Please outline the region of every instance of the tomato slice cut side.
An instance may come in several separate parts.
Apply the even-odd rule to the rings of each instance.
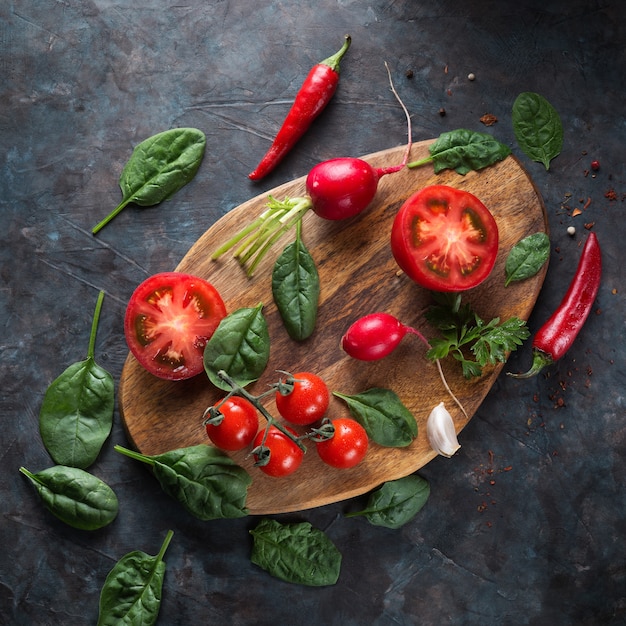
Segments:
[[[478,198],[469,192],[442,185],[433,185],[422,189],[407,199],[398,212],[392,226],[391,245],[393,255],[400,268],[416,283],[430,290],[449,292],[466,290],[477,286],[488,277],[496,261],[499,240],[497,224],[492,214]]]
[[[187,274],[175,272],[164,272],[152,276],[139,285],[130,298],[126,312],[124,326],[126,340],[131,352],[142,366],[157,377],[169,380],[180,380],[190,378],[204,371],[203,362],[204,346],[226,314],[226,307],[216,288],[204,279]]]

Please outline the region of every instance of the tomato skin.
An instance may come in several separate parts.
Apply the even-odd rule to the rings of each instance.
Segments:
[[[329,439],[316,443],[316,449],[323,462],[330,466],[341,469],[351,468],[360,463],[365,456],[368,448],[368,436],[362,425],[350,418],[337,418],[332,423],[335,429],[334,435]]]
[[[275,397],[277,408],[281,416],[291,424],[300,425],[309,425],[321,419],[327,411],[330,400],[330,395],[326,383],[318,376],[310,372],[299,372],[290,376],[287,380],[294,380],[292,391],[285,395],[277,391]]]
[[[416,283],[429,290],[445,292],[457,292],[476,287],[488,277],[496,261],[499,241],[497,224],[492,214],[478,198],[469,192],[442,185],[432,185],[422,189],[407,199],[396,215],[392,228],[391,247],[394,258],[402,270]]]
[[[140,284],[129,299],[124,320],[124,330],[128,347],[142,367],[155,376],[168,380],[184,380],[204,372],[203,359],[204,347],[226,313],[226,307],[217,289],[206,280],[189,274],[174,272],[166,272],[153,275]]]
[[[258,418],[257,411],[253,404],[244,398],[237,396],[232,396],[224,401],[218,401],[215,405],[223,416],[222,421],[218,424],[206,423],[206,433],[215,446],[225,451],[236,451],[244,449],[251,444],[258,430]]]
[[[276,477],[282,477],[290,475],[300,467],[304,456],[304,452],[296,443],[283,433],[279,429],[272,425],[269,429],[264,445],[270,450],[270,458],[267,464],[258,466],[260,470],[269,476]],[[253,449],[261,445],[264,434],[264,430],[260,430],[255,437],[253,444]],[[293,430],[286,428],[295,436],[297,436]],[[256,453],[253,457],[258,460]]]

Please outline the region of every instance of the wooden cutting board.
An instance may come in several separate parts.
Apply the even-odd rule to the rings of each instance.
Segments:
[[[250,514],[267,514],[304,510],[364,494],[382,483],[413,473],[435,457],[426,437],[426,420],[432,408],[443,399],[460,432],[469,421],[445,393],[435,365],[425,358],[425,348],[415,337],[407,336],[393,355],[372,364],[353,360],[340,350],[340,337],[354,320],[368,313],[383,311],[393,314],[405,324],[418,328],[428,339],[435,333],[422,316],[430,301],[429,294],[399,272],[390,251],[389,237],[392,220],[405,199],[419,189],[430,184],[444,184],[474,193],[492,212],[499,227],[500,243],[496,266],[486,282],[463,296],[483,319],[517,316],[527,321],[541,288],[548,266],[533,278],[504,287],[504,262],[512,246],[527,234],[549,231],[544,204],[530,177],[512,155],[496,165],[461,176],[450,170],[435,175],[431,165],[382,177],[375,200],[361,216],[341,222],[326,222],[310,211],[303,219],[303,238],[318,266],[321,286],[320,308],[314,336],[299,344],[288,337],[271,296],[271,271],[275,258],[295,234],[286,234],[264,259],[251,280],[228,252],[216,262],[209,259],[214,250],[262,212],[270,194],[278,199],[299,197],[305,193],[305,176],[253,198],[235,208],[213,225],[192,247],[175,270],[200,276],[215,284],[230,311],[263,303],[271,340],[270,362],[262,378],[248,389],[259,394],[279,378],[276,370],[295,371],[310,370],[324,377],[330,389],[346,394],[358,393],[375,386],[394,389],[418,421],[418,436],[411,446],[401,449],[383,448],[371,443],[366,459],[354,469],[340,470],[323,465],[311,443],[300,470],[286,478],[270,478],[254,467],[244,451],[231,456],[253,476],[247,502]],[[223,395],[203,375],[181,382],[165,382],[145,372],[130,353],[123,368],[119,390],[120,411],[130,443],[145,454],[156,454],[209,441],[202,426],[203,411]],[[471,418],[492,386],[504,365],[488,368],[480,379],[466,381],[457,362],[450,358],[443,363],[446,379]],[[405,147],[397,147],[363,157],[375,167],[394,165],[401,162]],[[411,161],[427,156],[430,140],[412,145]],[[349,413],[343,401],[333,397],[329,411],[330,418]],[[273,399],[265,403],[272,415],[277,415]]]

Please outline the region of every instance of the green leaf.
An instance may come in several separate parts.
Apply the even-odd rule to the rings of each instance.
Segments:
[[[443,336],[429,340],[431,346],[426,355],[432,361],[440,360],[451,355],[461,364],[464,377],[468,379],[482,375],[482,368],[488,364],[493,364],[497,361],[504,362],[508,352],[515,350],[529,335],[526,322],[514,316],[500,324],[499,318],[495,318],[487,323],[478,316],[468,304],[462,304],[458,296],[450,297],[440,294],[433,294],[436,304],[430,307],[425,314],[428,320]],[[468,349],[474,357],[474,361],[469,358]]]
[[[285,581],[310,586],[321,586],[334,585],[339,577],[341,565],[341,553],[327,536],[307,522],[286,524],[282,524],[275,520],[265,519],[249,532],[253,538],[251,561],[272,575]]]
[[[44,505],[52,514],[65,523],[75,528],[83,530],[96,530],[109,524],[116,518],[118,511],[118,499],[113,490],[105,483],[95,476],[79,468],[58,465],[34,474],[25,468],[20,466],[20,472],[27,476],[35,487]]]
[[[313,332],[316,324],[320,287],[319,275],[314,260],[302,240],[298,228],[298,235],[295,241],[287,245],[275,263],[272,275],[272,289],[273,297],[286,329],[290,337],[295,340],[301,341],[309,337]]]
[[[237,310],[225,317],[207,343],[204,353],[204,368],[211,382],[217,387],[226,391],[230,390],[230,386],[218,376],[218,372],[222,370],[240,386],[244,387],[258,379],[263,372],[269,360],[270,342],[268,327],[262,312],[262,303],[254,308],[242,308]]]
[[[547,100],[537,93],[529,92],[522,92],[515,100],[512,111],[512,121],[515,137],[522,151],[534,161],[543,163],[547,171],[549,169],[550,161],[561,152],[563,141],[563,129],[561,120],[557,111]]]
[[[109,215],[91,230],[95,235],[131,202],[143,207],[153,206],[167,199],[193,179],[202,161],[206,145],[206,138],[203,132],[194,128],[178,128],[165,131],[148,138],[136,146],[121,174],[119,182],[122,193],[122,201]]]
[[[346,514],[346,517],[365,516],[371,524],[394,529],[399,528],[411,520],[421,509],[425,504],[430,494],[430,486],[428,481],[416,475],[410,475],[399,479],[386,482],[380,487],[371,493],[366,506],[364,510]]]
[[[133,551],[122,557],[114,566],[107,576],[100,595],[99,606],[98,626],[110,626],[133,625],[150,626],[156,623],[161,605],[162,589],[166,567],[163,559],[174,532],[169,530],[159,552],[155,557],[140,551]]]
[[[515,244],[507,257],[505,264],[505,286],[508,286],[511,282],[524,280],[537,274],[541,268],[549,259],[550,251],[550,241],[548,235],[543,232],[537,232],[526,237]]]
[[[39,428],[44,445],[55,462],[60,465],[67,465],[84,469],[91,465],[96,459],[112,428],[114,409],[114,383],[112,375],[96,363],[94,357],[94,350],[96,331],[104,293],[100,291],[92,324],[87,358],[70,366],[56,379],[50,385],[46,391],[39,416]]]
[[[447,169],[454,169],[459,175],[464,175],[473,170],[479,170],[502,160],[511,154],[510,148],[496,140],[490,134],[464,129],[458,129],[442,133],[439,137],[429,148],[430,157],[408,164],[408,168],[415,168],[429,162],[433,163],[435,174]]]
[[[413,415],[404,405],[396,393],[391,390],[382,388],[372,388],[364,392],[354,395],[345,395],[334,391],[334,395],[342,399],[347,403],[350,413],[365,429],[370,439],[382,446],[391,447],[406,447],[417,437],[418,430],[417,423]]]
[[[192,515],[202,520],[243,517],[247,515],[245,507],[248,488],[252,480],[246,470],[236,464],[229,456],[213,446],[201,444],[194,446],[176,449],[159,455],[144,455],[116,445],[115,450],[131,458],[151,465],[155,475],[165,493],[176,500]]]

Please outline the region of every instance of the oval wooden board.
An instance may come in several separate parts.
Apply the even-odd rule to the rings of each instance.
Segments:
[[[300,469],[290,477],[275,479],[261,473],[243,451],[231,456],[254,477],[246,499],[250,514],[268,514],[303,510],[354,497],[367,492],[386,481],[412,474],[436,456],[428,444],[425,424],[432,407],[444,400],[460,433],[468,420],[446,394],[435,365],[426,359],[424,346],[415,337],[407,336],[393,354],[380,362],[366,363],[350,359],[339,349],[340,337],[355,319],[370,312],[387,311],[431,338],[434,331],[423,319],[430,295],[398,271],[388,244],[391,222],[406,197],[429,184],[445,184],[475,193],[492,212],[499,226],[500,244],[496,267],[486,282],[463,296],[484,319],[516,315],[527,321],[541,288],[547,267],[533,278],[504,287],[504,262],[512,246],[524,236],[548,229],[545,208],[532,180],[513,156],[493,166],[461,176],[450,170],[435,175],[431,165],[382,177],[375,200],[360,217],[340,222],[327,222],[308,212],[303,219],[303,237],[319,268],[321,293],[317,327],[313,336],[301,344],[288,339],[271,295],[271,269],[275,258],[294,234],[285,235],[264,259],[251,280],[229,253],[214,262],[209,257],[215,249],[263,211],[269,194],[279,199],[305,194],[304,176],[244,202],[215,223],[192,247],[176,269],[204,277],[218,288],[230,311],[263,303],[271,339],[270,362],[262,378],[248,389],[258,394],[278,378],[277,370],[292,371],[310,370],[324,377],[330,389],[351,395],[375,386],[393,389],[416,417],[419,434],[409,448],[383,448],[371,443],[366,459],[354,469],[338,470],[323,465],[311,444]],[[223,395],[202,375],[188,381],[169,383],[149,375],[130,354],[124,365],[119,388],[120,409],[130,443],[147,455],[208,442],[202,423],[203,411]],[[458,363],[449,357],[443,364],[448,382],[471,418],[495,381],[503,365],[489,368],[479,380],[464,380]],[[398,147],[363,157],[375,167],[394,165],[401,161],[405,148]],[[430,140],[412,145],[411,161],[428,155]],[[349,413],[343,401],[332,398],[329,417]],[[275,403],[267,400],[266,407],[276,416]]]

